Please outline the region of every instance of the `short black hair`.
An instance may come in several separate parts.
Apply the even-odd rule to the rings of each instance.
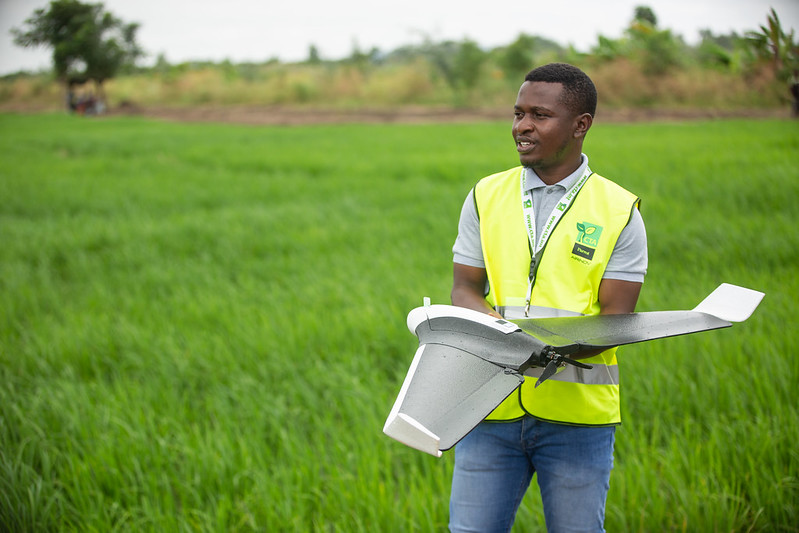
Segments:
[[[563,90],[562,94],[563,102],[570,110],[576,114],[588,113],[593,117],[596,111],[597,101],[597,95],[596,88],[591,79],[580,69],[572,65],[564,63],[551,63],[531,70],[525,77],[525,81],[538,82],[559,83],[563,85]]]

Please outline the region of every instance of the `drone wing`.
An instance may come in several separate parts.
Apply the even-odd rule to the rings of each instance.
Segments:
[[[751,315],[765,295],[760,292],[728,284],[722,284],[691,311],[664,311],[626,314],[513,320],[524,331],[555,348],[556,353],[567,354],[589,348],[605,348],[728,327],[734,322],[744,321]]]
[[[457,443],[518,387],[525,379],[520,375],[527,367],[532,354],[539,352],[545,345],[510,322],[494,318],[482,313],[452,306],[434,305],[414,309],[408,316],[408,327],[419,339],[420,343],[397,398],[384,427],[385,434],[409,446],[437,456]]]
[[[519,386],[522,380],[516,375],[505,373],[503,368],[459,349],[439,344],[423,344],[418,348],[401,390],[384,427],[385,434],[409,446],[436,456],[453,446]]]

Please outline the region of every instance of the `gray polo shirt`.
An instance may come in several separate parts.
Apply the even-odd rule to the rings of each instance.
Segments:
[[[631,219],[621,233],[606,267],[603,278],[643,283],[648,263],[646,233],[644,223],[638,209],[634,209]],[[545,185],[530,167],[524,169],[527,188],[532,190],[533,205],[536,227],[536,234],[540,235],[543,227],[556,205],[564,194],[580,177],[588,165],[588,158],[583,153],[581,166],[573,173],[555,185]],[[458,234],[453,247],[453,262],[475,267],[485,268],[480,237],[480,224],[473,198],[473,188],[467,196],[462,208],[458,228]]]

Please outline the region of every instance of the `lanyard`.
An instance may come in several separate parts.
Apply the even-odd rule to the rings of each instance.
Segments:
[[[582,175],[561,198],[548,218],[540,236],[536,235],[535,215],[533,205],[532,190],[526,188],[526,169],[521,174],[520,180],[521,196],[524,219],[530,245],[531,255],[531,260],[525,310],[525,316],[528,316],[536,270],[543,250],[554,229],[592,173],[587,165]]]

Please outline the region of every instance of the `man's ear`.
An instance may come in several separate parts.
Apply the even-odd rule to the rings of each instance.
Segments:
[[[590,113],[585,113],[578,116],[575,120],[574,138],[581,138],[585,137],[593,122],[593,118]]]

